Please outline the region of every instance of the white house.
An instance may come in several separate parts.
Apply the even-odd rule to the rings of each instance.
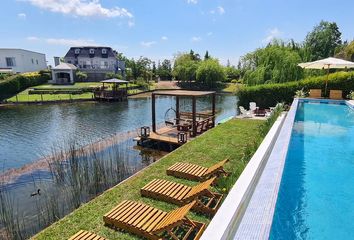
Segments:
[[[20,73],[37,71],[42,70],[47,68],[46,59],[45,54],[40,53],[22,49],[0,48],[0,70],[9,71],[16,73]]]

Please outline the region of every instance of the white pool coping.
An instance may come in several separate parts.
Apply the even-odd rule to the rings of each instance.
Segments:
[[[276,121],[249,162],[224,201],[222,205],[212,220],[202,236],[201,240],[233,239],[236,231],[241,221],[242,220],[250,199],[269,156],[270,155],[284,121],[286,115],[284,112]]]

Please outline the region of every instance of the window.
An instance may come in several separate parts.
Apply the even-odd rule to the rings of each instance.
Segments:
[[[94,49],[90,49],[89,52],[89,54],[94,54]]]
[[[32,57],[31,61],[33,65],[34,63],[34,59]]]
[[[75,49],[75,54],[80,54],[80,49]]]
[[[102,49],[102,54],[107,54],[107,49]]]
[[[6,57],[6,61],[7,67],[11,67],[16,66],[15,58],[13,57]]]
[[[37,59],[36,62],[37,66],[39,63]]]

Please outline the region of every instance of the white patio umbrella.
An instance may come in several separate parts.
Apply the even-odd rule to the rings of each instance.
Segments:
[[[301,63],[297,65],[305,69],[327,69],[327,75],[325,89],[325,95],[327,90],[328,77],[329,73],[329,69],[341,69],[354,68],[354,62],[352,62],[336,58],[330,57],[328,58],[311,62]]]

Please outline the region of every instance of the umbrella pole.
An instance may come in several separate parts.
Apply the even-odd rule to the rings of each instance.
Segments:
[[[328,64],[327,74],[325,86],[325,94],[323,95],[328,96],[326,95],[327,93],[327,87],[328,83],[329,73],[330,66]]]

